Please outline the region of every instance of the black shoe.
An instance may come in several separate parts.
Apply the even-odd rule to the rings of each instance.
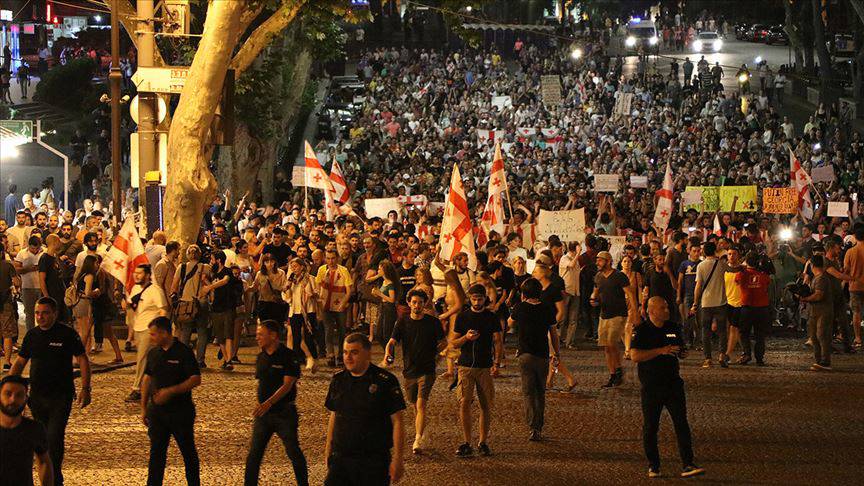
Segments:
[[[200,369],[204,369],[208,368],[208,367],[205,362],[202,361],[198,363]]]
[[[719,360],[719,363],[722,368],[728,368],[729,362],[729,357],[726,355],[722,355]]]
[[[220,366],[220,369],[227,371],[230,371],[234,369],[233,365],[226,361]]]
[[[536,442],[542,441],[541,440],[541,435],[540,431],[535,429],[536,430],[532,430],[529,436],[529,441]]]
[[[681,474],[682,478],[690,477],[706,473],[704,469],[695,465],[689,465],[684,467]]]
[[[484,442],[480,442],[478,445],[478,453],[483,456],[491,456],[491,451],[487,444]]]
[[[606,384],[602,385],[601,388],[605,389],[612,388],[616,386],[616,377],[614,374],[610,375],[609,379]]]
[[[125,402],[134,403],[138,403],[141,399],[141,395],[139,391],[135,390],[134,390],[125,398]]]
[[[124,350],[127,352],[132,352],[133,349],[132,344],[130,341],[126,341],[124,346]]]
[[[11,369],[11,365],[8,363],[4,363],[3,366],[3,371],[9,371]]]
[[[237,356],[236,355],[232,357],[229,362],[236,364],[241,364],[241,362]]]
[[[473,456],[473,450],[469,443],[463,443],[458,447],[456,452],[456,456],[459,457],[465,458]]]
[[[652,479],[656,478],[660,478],[661,476],[660,469],[658,468],[653,467],[649,467],[647,475],[649,476],[647,477]]]

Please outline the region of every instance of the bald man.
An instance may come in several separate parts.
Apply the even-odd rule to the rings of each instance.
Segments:
[[[693,457],[691,431],[687,420],[684,383],[679,374],[679,358],[683,353],[683,336],[681,326],[668,320],[670,315],[667,302],[661,296],[654,296],[648,300],[648,319],[636,328],[631,344],[631,359],[638,364],[638,373],[641,384],[641,399],[643,415],[643,446],[649,463],[648,478],[660,477],[660,459],[658,447],[658,436],[660,416],[665,406],[673,422],[683,467],[680,477],[687,477],[703,474],[705,470],[695,465]]]

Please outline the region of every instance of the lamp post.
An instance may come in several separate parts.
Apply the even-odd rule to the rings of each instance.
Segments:
[[[121,177],[121,147],[120,143],[121,117],[120,107],[121,99],[121,85],[122,75],[119,63],[119,7],[118,0],[111,0],[111,68],[109,74],[109,79],[111,111],[111,146],[112,168],[112,181],[113,209],[115,225],[119,225],[122,206]]]

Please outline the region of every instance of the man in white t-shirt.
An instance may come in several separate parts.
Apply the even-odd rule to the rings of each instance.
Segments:
[[[124,301],[127,314],[132,314],[133,329],[137,346],[136,357],[136,371],[131,393],[126,399],[127,402],[141,402],[140,390],[141,381],[146,367],[146,356],[151,347],[150,342],[148,326],[157,317],[169,315],[169,308],[167,299],[161,287],[152,284],[151,267],[146,264],[137,266],[133,274],[136,283]]]
[[[42,242],[38,236],[34,235],[29,238],[27,247],[21,250],[16,256],[13,263],[19,276],[21,276],[22,286],[21,297],[24,305],[25,317],[25,325],[28,332],[35,327],[35,316],[34,311],[36,302],[41,296],[41,290],[38,277],[38,266],[39,260],[42,254]]]

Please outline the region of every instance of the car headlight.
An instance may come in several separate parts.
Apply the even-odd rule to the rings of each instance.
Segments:
[[[636,43],[636,41],[635,37],[631,36],[628,36],[625,41],[625,45],[628,47],[634,47]]]
[[[697,51],[700,51],[703,47],[703,41],[696,39],[693,44],[693,49]]]
[[[655,45],[657,44],[659,40],[657,36],[653,36],[649,38],[649,44],[651,45]]]
[[[718,51],[722,49],[723,43],[721,39],[716,39],[713,43],[713,49],[716,51]]]

